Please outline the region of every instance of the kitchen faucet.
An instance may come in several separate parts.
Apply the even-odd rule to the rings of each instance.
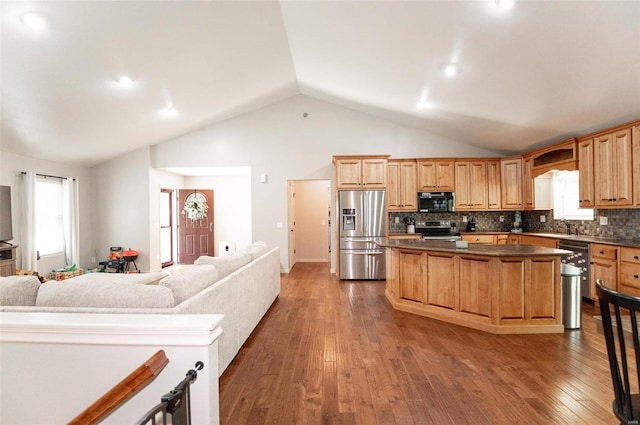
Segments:
[[[571,226],[570,222],[566,219],[563,218],[562,220],[561,218],[561,222],[565,225],[566,229],[566,234],[571,234]]]

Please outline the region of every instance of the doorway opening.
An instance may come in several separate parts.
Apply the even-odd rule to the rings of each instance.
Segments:
[[[331,262],[331,185],[330,180],[288,180],[288,196],[289,270],[291,270],[297,262]]]
[[[174,264],[174,239],[173,200],[174,190],[170,189],[161,189],[160,196],[160,215],[159,219],[160,231],[160,251],[161,267],[164,268]]]

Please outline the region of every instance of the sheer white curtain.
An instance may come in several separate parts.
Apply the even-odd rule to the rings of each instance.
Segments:
[[[68,177],[62,182],[63,231],[64,237],[64,247],[66,265],[79,264],[79,204],[78,183],[76,179]]]
[[[35,234],[35,178],[35,173],[31,172],[27,172],[22,175],[22,229],[20,241],[21,258],[20,259],[20,268],[26,270],[32,270],[37,271],[37,254]]]

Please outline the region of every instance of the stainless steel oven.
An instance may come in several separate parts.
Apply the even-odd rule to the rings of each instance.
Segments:
[[[451,221],[423,221],[421,222],[416,222],[416,232],[422,234],[423,240],[450,241],[454,241],[461,240],[460,233],[455,231],[455,222],[453,227]]]

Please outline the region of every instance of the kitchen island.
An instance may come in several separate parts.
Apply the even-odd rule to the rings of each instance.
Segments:
[[[438,242],[422,240],[395,240],[382,238],[375,241],[379,246],[387,248],[387,281],[385,295],[395,309],[497,334],[560,333],[564,331],[561,319],[561,288],[560,271],[561,257],[571,251],[527,245],[499,245],[469,244],[467,248],[456,248],[455,242]]]

